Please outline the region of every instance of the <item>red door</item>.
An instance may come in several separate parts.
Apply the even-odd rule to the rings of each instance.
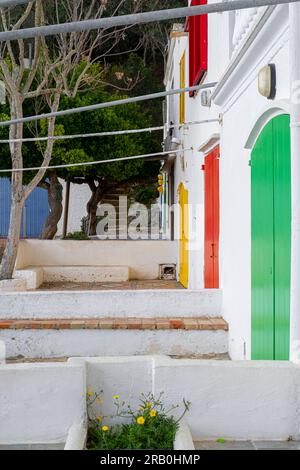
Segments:
[[[204,282],[205,288],[219,288],[219,147],[216,147],[206,156],[204,169],[205,171],[205,233],[204,262]]]

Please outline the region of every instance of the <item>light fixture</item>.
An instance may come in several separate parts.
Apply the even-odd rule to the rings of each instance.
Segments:
[[[258,90],[260,94],[268,99],[274,99],[276,94],[276,71],[275,64],[269,64],[259,70],[258,75]]]

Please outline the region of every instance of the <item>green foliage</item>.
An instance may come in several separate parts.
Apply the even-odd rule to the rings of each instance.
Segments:
[[[66,239],[73,240],[89,240],[89,237],[82,231],[78,231],[76,232],[68,233],[66,237]]]
[[[133,189],[133,197],[135,201],[145,205],[148,206],[152,203],[154,203],[158,195],[157,190],[157,185],[155,184],[150,184],[146,186],[138,186]]]
[[[157,398],[152,394],[141,394],[139,410],[134,410],[124,402],[120,402],[120,396],[114,396],[115,413],[113,417],[101,416],[90,418],[90,422],[88,436],[88,449],[93,450],[144,450],[173,449],[173,443],[179,426],[179,422],[190,407],[190,403],[183,401],[184,405],[184,410],[180,418],[176,420],[171,414],[179,405],[174,405],[167,411],[162,401],[162,394]],[[106,418],[119,418],[128,419],[129,423],[118,424],[110,427],[105,424]],[[90,410],[93,404],[103,401],[99,398],[100,394],[95,394],[92,392],[88,392],[88,409]]]

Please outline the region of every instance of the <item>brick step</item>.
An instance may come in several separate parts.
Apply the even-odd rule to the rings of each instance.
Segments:
[[[228,324],[221,318],[173,317],[164,318],[160,317],[143,317],[139,318],[133,317],[123,318],[119,317],[87,318],[71,318],[60,319],[19,320],[13,319],[0,321],[0,339],[6,346],[6,357],[11,359],[20,357],[35,358],[84,357],[107,356],[124,356],[160,354],[179,357],[196,357],[224,355],[228,354]]]
[[[0,321],[0,330],[11,329],[56,329],[60,330],[69,329],[119,329],[142,330],[170,330],[174,329],[191,330],[219,330],[228,331],[228,324],[224,319],[220,318],[156,318],[140,318],[131,317],[124,318],[78,319],[57,319],[21,320],[13,319]]]

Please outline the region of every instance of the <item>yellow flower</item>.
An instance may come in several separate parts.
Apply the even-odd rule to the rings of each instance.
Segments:
[[[120,398],[119,395],[115,395],[112,397],[116,400],[118,400]]]
[[[145,423],[145,420],[143,416],[139,416],[136,421],[137,421],[137,424],[142,425]]]
[[[102,422],[102,417],[98,416],[97,418],[96,416],[96,420],[100,423]]]
[[[87,392],[87,396],[90,397],[92,397],[94,395],[93,391],[89,390]]]
[[[109,429],[110,428],[106,425],[104,425],[103,427],[102,425],[102,430],[103,432],[107,432]]]
[[[156,418],[157,412],[156,410],[155,410],[151,410],[150,413],[150,417],[154,418],[155,416]]]
[[[146,407],[147,408],[151,408],[152,404],[151,402],[147,402]]]

